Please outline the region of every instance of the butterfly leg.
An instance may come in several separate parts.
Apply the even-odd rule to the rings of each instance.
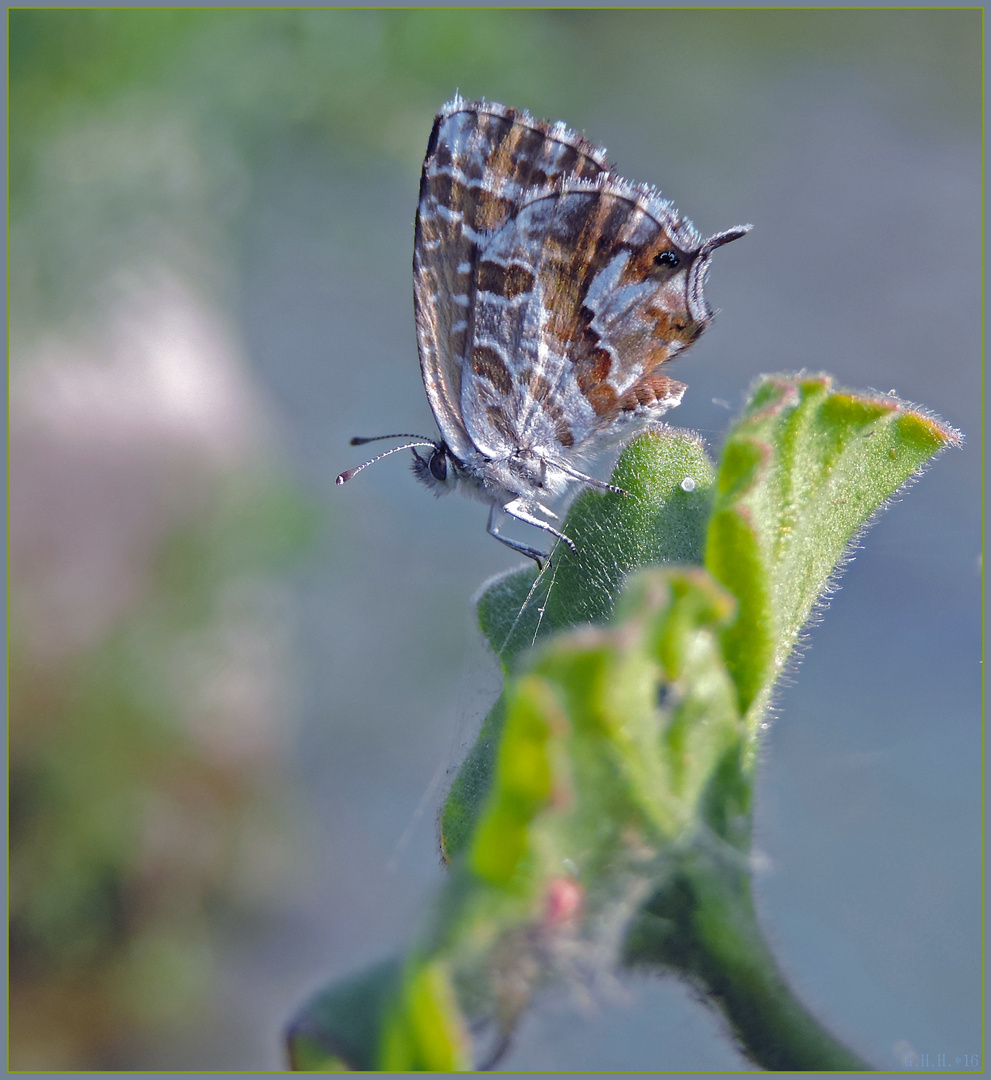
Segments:
[[[563,542],[577,555],[577,548],[571,539],[548,523],[537,517],[531,511],[531,504],[520,498],[512,500],[504,505],[494,504],[490,513],[488,532],[512,548],[534,559],[541,565],[544,559],[549,559],[548,555],[543,554],[502,536],[497,529],[498,512],[503,511],[510,516],[547,532]],[[553,516],[549,510],[537,504],[540,509]]]
[[[494,502],[490,511],[487,529],[489,534],[515,551],[532,559],[537,563],[538,567],[542,569],[544,561],[550,557],[546,554],[519,543],[500,534],[497,526],[498,516],[504,507]]]
[[[629,494],[622,488],[587,475],[569,466],[560,463],[556,463],[557,467],[573,479],[602,490],[607,490],[613,493],[625,496]]]
[[[517,498],[506,504],[502,508],[507,514],[519,520],[543,530],[549,533],[566,544],[571,550],[573,554],[578,555],[578,549],[571,539],[545,521],[535,516],[531,511],[531,505],[522,498]],[[558,516],[537,502],[536,508],[551,517]]]

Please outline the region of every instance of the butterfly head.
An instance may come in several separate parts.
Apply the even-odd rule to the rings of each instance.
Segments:
[[[432,444],[429,451],[422,455],[413,447],[412,451],[413,455],[412,470],[416,477],[437,495],[443,494],[454,489],[462,478],[463,469],[443,440]]]

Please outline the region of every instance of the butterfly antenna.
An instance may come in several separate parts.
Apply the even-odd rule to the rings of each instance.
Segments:
[[[428,437],[412,433],[397,433],[395,434],[383,435],[372,437],[353,437],[350,441],[350,445],[363,445],[371,442],[376,441],[394,438],[405,438],[423,440],[425,441],[417,445],[424,445],[436,442],[433,440],[429,440]]]
[[[436,442],[415,437],[418,441],[408,443],[395,447],[372,458],[358,466],[341,473],[336,479],[336,484],[341,485],[348,481],[356,474],[368,466],[392,454],[417,446],[431,446],[436,447]],[[359,445],[363,442],[375,441],[372,439],[355,439],[351,443]],[[396,437],[394,436],[384,436],[381,438]]]

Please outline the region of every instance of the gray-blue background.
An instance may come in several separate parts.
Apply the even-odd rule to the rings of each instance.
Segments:
[[[292,579],[294,743],[291,751],[297,861],[269,918],[224,927],[216,1014],[190,1041],[154,1040],[135,1067],[279,1068],[279,1026],[311,991],[402,948],[440,879],[434,821],[445,783],[499,685],[474,629],[471,597],[488,577],[514,564],[511,553],[485,535],[483,507],[460,499],[434,500],[411,479],[401,454],[337,490],[334,475],[363,460],[350,435],[433,430],[416,363],[410,268],[419,167],[434,111],[456,91],[529,109],[605,143],[622,176],[655,184],[707,234],[747,221],[754,232],[716,257],[708,292],[719,317],[671,373],[690,387],[671,423],[701,431],[713,449],[759,372],[824,369],[849,388],[890,390],[933,411],[966,434],[867,533],[787,687],[762,748],[756,815],[758,911],[781,966],[805,1000],[852,1047],[880,1068],[900,1068],[905,1055],[981,1053],[981,735],[980,731],[981,377],[981,12],[973,11],[398,11],[218,12],[188,27],[117,94],[182,102],[203,141],[202,173],[238,175],[237,206],[204,232],[204,253],[226,275],[221,304],[239,331],[249,372],[292,475],[327,514],[315,548]],[[505,1069],[716,1069],[748,1067],[704,1007],[676,982],[634,979],[584,1012],[564,989],[526,1019]]]

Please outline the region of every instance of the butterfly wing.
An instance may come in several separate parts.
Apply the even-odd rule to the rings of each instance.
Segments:
[[[655,419],[679,402],[685,387],[657,369],[699,335],[712,316],[701,293],[712,248],[743,233],[736,230],[704,243],[694,228],[654,192],[605,175],[593,183],[566,180],[556,188],[533,193],[504,225],[481,245],[476,267],[475,323],[462,391],[463,414],[468,434],[485,453],[511,446],[552,462],[597,447]]]
[[[590,179],[607,172],[606,152],[559,124],[551,125],[534,120],[528,114],[494,104],[470,103],[458,98],[439,112],[433,127],[422,172],[414,248],[414,294],[419,353],[424,386],[441,434],[455,455],[463,460],[473,451],[472,435],[466,428],[463,410],[463,371],[473,345],[475,291],[486,284],[478,276],[479,247],[517,212],[528,191],[559,183],[563,178]]]

